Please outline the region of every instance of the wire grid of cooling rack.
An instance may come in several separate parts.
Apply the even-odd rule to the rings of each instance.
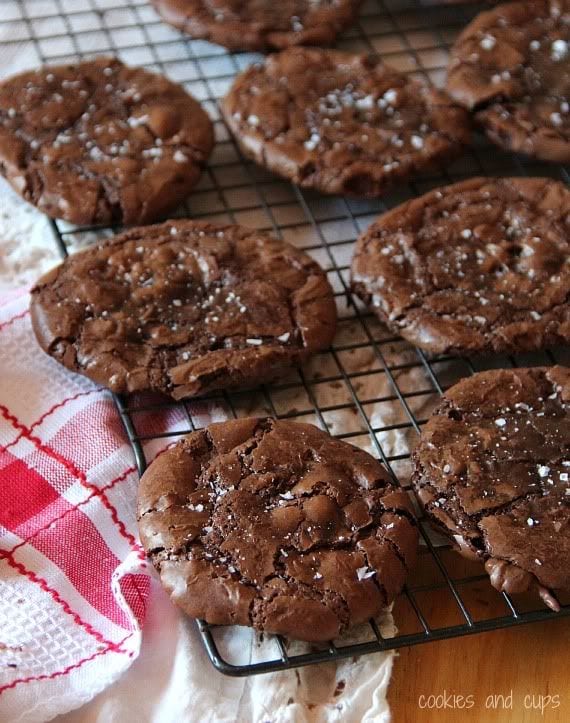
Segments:
[[[208,42],[191,40],[161,22],[145,0],[75,0],[72,6],[62,0],[0,0],[0,21],[9,31],[1,45],[7,49],[26,43],[28,68],[43,62],[61,63],[103,53],[115,54],[127,63],[143,65],[181,83],[204,104],[215,123],[217,144],[206,173],[180,214],[267,229],[309,252],[326,269],[339,305],[339,329],[332,348],[271,386],[245,392],[212,394],[205,399],[228,417],[261,414],[315,423],[335,436],[361,446],[382,459],[396,480],[409,492],[409,455],[422,425],[445,388],[480,368],[569,362],[563,349],[516,357],[496,357],[473,361],[445,356],[430,357],[389,333],[350,293],[347,276],[354,239],[378,213],[431,188],[474,175],[547,175],[568,182],[567,169],[533,162],[498,151],[478,138],[473,150],[441,172],[424,175],[373,202],[324,197],[298,189],[245,161],[222,121],[216,104],[236,74],[260,56],[246,53],[231,54]],[[461,559],[431,529],[420,514],[422,542],[419,563],[394,611],[399,630],[395,637],[384,637],[373,620],[365,637],[298,651],[280,636],[271,636],[276,653],[256,662],[238,663],[221,649],[218,628],[197,622],[211,662],[221,671],[232,676],[267,672],[554,618],[554,614],[532,601],[495,592],[479,566]],[[445,5],[419,0],[368,0],[363,6],[359,22],[339,39],[339,48],[380,53],[388,63],[438,86],[443,82],[449,47],[462,27],[482,8],[479,4]],[[149,443],[168,436],[179,436],[200,427],[200,402],[175,403],[137,397],[131,400],[115,398],[141,473],[146,468]],[[63,256],[115,230],[52,222],[55,240]],[[143,428],[142,419],[175,409],[184,416],[186,429],[167,434]],[[560,615],[570,615],[570,600],[564,600]]]

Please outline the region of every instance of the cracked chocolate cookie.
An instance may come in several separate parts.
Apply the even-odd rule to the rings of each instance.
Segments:
[[[249,418],[214,424],[190,435],[157,458],[141,478],[137,512],[142,543],[160,574],[161,582],[175,603],[191,616],[215,624],[238,624],[307,641],[329,641],[344,632],[350,625],[367,621],[381,612],[396,597],[415,558],[418,536],[410,501],[405,491],[393,486],[382,464],[364,451],[333,438],[311,425],[268,419]]]
[[[435,353],[458,353],[517,352],[570,342],[570,192],[560,183],[545,178],[475,178],[436,190],[393,209],[379,218],[358,240],[352,265],[352,284],[354,290],[392,330],[419,347]]]
[[[267,58],[264,64],[252,66],[238,77],[221,105],[224,116],[245,154],[267,168],[303,187],[317,189],[325,193],[339,193],[362,197],[380,196],[390,186],[460,153],[470,137],[468,114],[441,92],[430,88],[384,65],[377,56],[319,49],[293,48]]]
[[[223,46],[231,50],[243,50],[264,51],[298,45],[330,45],[345,27],[351,24],[357,15],[362,0],[283,0],[271,3],[265,0],[176,0],[152,0],[153,5],[165,21],[195,38],[205,39]]]
[[[20,195],[51,217],[64,219],[76,224],[145,223],[155,220],[178,205],[196,183],[213,146],[213,125],[196,100],[177,84],[139,68],[130,68],[113,58],[100,58],[76,65],[46,67],[15,76],[0,83],[0,172]]]
[[[234,225],[220,226],[180,219],[153,226],[132,229],[70,257],[39,280],[32,292],[31,312],[33,328],[42,348],[67,368],[83,374],[117,393],[158,390],[178,399],[219,389],[240,388],[275,379],[285,369],[330,344],[335,331],[336,308],[332,289],[319,265],[298,249],[262,233]]]
[[[478,16],[461,34],[453,47],[448,75],[447,90],[459,102],[476,112],[476,118],[492,141],[504,148],[546,160],[566,163],[570,161],[570,28],[570,0],[533,0],[533,2],[515,2],[503,4]]]
[[[449,389],[425,427],[413,455],[414,469],[412,480],[421,501],[434,524],[452,538],[459,551],[468,558],[484,561],[493,586],[500,591],[516,593],[533,588],[551,609],[560,609],[554,591],[570,591],[570,418],[568,413],[570,398],[570,369],[556,366],[549,368],[510,369],[478,373]]]

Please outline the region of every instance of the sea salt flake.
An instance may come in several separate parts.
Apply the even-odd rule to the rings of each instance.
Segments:
[[[188,161],[188,157],[181,151],[177,149],[173,156],[173,160],[177,163],[184,163]]]
[[[495,420],[495,425],[501,428],[506,426],[507,421],[503,418],[499,418]]]
[[[290,500],[294,499],[294,496],[291,491],[287,491],[286,493],[280,493],[280,497],[283,499]]]
[[[485,35],[480,42],[480,46],[485,50],[490,50],[494,48],[497,42],[495,37],[491,35]]]
[[[423,148],[424,144],[424,141],[422,137],[418,135],[412,135],[411,139],[411,143],[413,147],[419,150],[419,149]]]
[[[145,124],[149,121],[149,115],[142,115],[144,116],[133,117],[129,117],[127,120],[128,125],[132,128],[135,128]]]
[[[246,338],[246,343],[250,345],[254,345],[259,346],[257,345],[262,345],[263,341],[262,339],[254,338]]]
[[[356,108],[360,110],[368,110],[374,108],[374,99],[372,95],[368,95],[363,98],[357,99],[355,103]]]
[[[249,115],[247,119],[248,124],[253,126],[256,127],[259,125],[260,121],[258,116],[254,115]]]
[[[551,58],[555,61],[559,61],[565,58],[568,53],[568,43],[562,39],[557,39],[552,43],[551,50]]]
[[[548,466],[544,465],[539,465],[538,468],[538,473],[541,478],[547,477],[550,472],[550,468]]]
[[[182,306],[182,301],[179,299],[173,299],[172,302],[173,306],[179,307]]]
[[[312,134],[309,140],[305,141],[304,144],[305,148],[310,151],[315,150],[321,139],[320,135],[316,134]]]
[[[364,566],[359,568],[356,571],[358,580],[361,581],[364,579],[371,577],[375,574],[375,570],[369,570],[368,567]]]
[[[283,342],[287,342],[289,340],[290,336],[290,332],[287,332],[277,337],[279,341]]]

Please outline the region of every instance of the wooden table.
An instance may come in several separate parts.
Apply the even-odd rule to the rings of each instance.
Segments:
[[[388,697],[395,723],[455,723],[459,721],[515,723],[542,721],[546,723],[568,723],[570,719],[570,617],[557,619],[553,620],[401,649],[396,659]],[[460,591],[475,616],[491,617],[503,613],[501,599],[484,578]],[[441,591],[431,591],[420,601],[431,625],[446,625],[462,622],[449,599],[447,590],[442,587]],[[418,623],[404,600],[399,600],[395,607],[395,618],[400,630],[406,632]],[[482,570],[450,551],[446,566],[460,576]],[[433,580],[433,569],[420,571],[420,579]],[[496,696],[497,709],[486,707],[488,696]],[[516,601],[536,607],[534,598],[530,597]]]

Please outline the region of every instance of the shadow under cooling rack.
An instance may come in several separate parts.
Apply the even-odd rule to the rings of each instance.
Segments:
[[[410,453],[421,427],[446,387],[482,368],[570,362],[567,352],[560,350],[517,357],[494,357],[474,361],[450,357],[431,358],[390,333],[349,294],[348,271],[354,240],[376,215],[431,188],[476,175],[546,175],[568,182],[567,168],[525,160],[490,147],[480,138],[469,153],[441,171],[425,174],[387,194],[383,199],[364,201],[322,196],[300,190],[244,160],[221,118],[217,104],[237,73],[257,58],[254,54],[229,54],[217,46],[189,39],[163,23],[144,0],[0,0],[0,22],[11,31],[5,44],[29,42],[29,64],[73,61],[98,53],[115,54],[125,62],[146,66],[180,83],[204,104],[215,124],[217,143],[208,169],[179,215],[264,228],[307,251],[325,268],[339,305],[339,328],[333,346],[275,384],[244,392],[223,393],[179,403],[148,396],[115,400],[142,473],[158,447],[206,424],[213,410],[219,419],[257,414],[313,422],[335,436],[362,447],[382,460],[393,476],[409,493]],[[197,624],[212,665],[225,674],[242,676],[296,667],[570,615],[570,600],[561,600],[562,610],[556,614],[542,607],[530,596],[511,597],[493,590],[481,566],[463,559],[432,531],[420,513],[421,550],[418,563],[393,610],[397,633],[389,618],[373,622],[326,646],[310,646],[276,636],[260,636],[249,630]],[[484,5],[424,5],[418,0],[366,0],[359,22],[339,39],[338,48],[377,52],[394,67],[440,86],[443,81],[449,48],[460,30]],[[111,233],[115,229],[77,228],[53,221],[54,238],[63,256]],[[177,414],[177,433],[158,431],[154,419]]]

